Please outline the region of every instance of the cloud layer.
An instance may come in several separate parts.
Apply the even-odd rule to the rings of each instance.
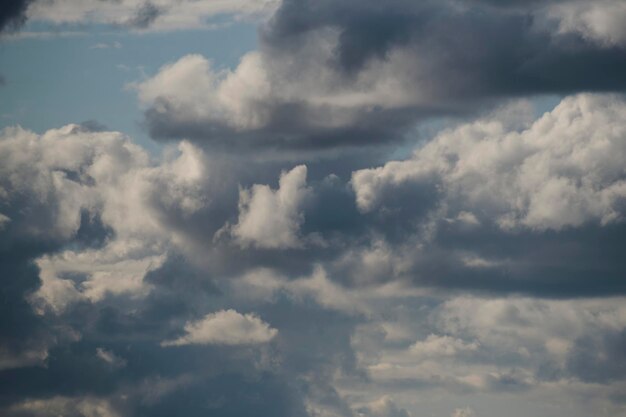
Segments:
[[[12,417],[60,415],[90,417],[184,416],[361,417],[521,417],[545,415],[574,417],[626,415],[626,263],[624,259],[626,183],[625,16],[623,2],[454,0],[447,1],[287,0],[276,2],[140,1],[35,1],[1,9],[0,26],[28,17],[38,22],[107,25],[133,31],[207,28],[222,14],[227,20],[261,15],[258,49],[245,54],[234,69],[223,68],[200,54],[184,55],[130,86],[145,111],[145,124],[154,138],[169,140],[152,153],[125,135],[89,123],[69,125],[39,133],[13,126],[0,132],[0,398],[0,414]],[[544,93],[560,103],[548,110]]]
[[[285,0],[262,28],[260,49],[244,56],[234,70],[217,70],[203,57],[190,55],[164,67],[153,77],[137,85],[138,95],[146,110],[146,122],[154,138],[190,137],[200,142],[229,147],[255,146],[322,148],[360,144],[382,144],[402,138],[403,129],[430,116],[473,114],[478,109],[492,107],[498,98],[518,97],[532,94],[571,93],[587,91],[623,91],[626,86],[623,36],[619,24],[624,18],[621,2],[605,1],[596,6],[586,6],[583,1],[511,3],[497,7],[491,2],[470,0],[440,2],[395,0],[382,7],[377,2]],[[199,86],[190,95],[184,85]]]

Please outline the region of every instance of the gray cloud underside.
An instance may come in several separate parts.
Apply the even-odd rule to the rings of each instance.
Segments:
[[[334,165],[325,159],[288,167],[274,161],[241,164],[245,157],[222,160],[185,141],[156,160],[121,134],[72,125],[39,135],[19,128],[5,130],[0,141],[1,248],[3,260],[3,321],[0,357],[0,408],[9,416],[62,414],[79,416],[206,415],[240,416],[258,412],[279,416],[344,415],[403,416],[416,414],[415,395],[423,391],[476,400],[499,392],[536,403],[540,414],[542,391],[561,401],[578,403],[584,412],[609,407],[616,416],[624,412],[618,396],[624,385],[624,267],[619,246],[624,237],[623,213],[624,101],[619,95],[584,95],[568,97],[550,113],[529,122],[521,105],[441,132],[407,159],[362,169],[357,164],[350,175],[331,175]],[[449,408],[446,415],[467,408],[461,404]],[[593,395],[594,402],[581,403],[581,395]],[[484,415],[498,415],[487,406]]]
[[[224,74],[186,56],[172,67],[164,67],[154,80],[138,85],[140,98],[146,106],[146,124],[154,138],[186,137],[215,146],[239,149],[250,145],[258,149],[294,147],[301,149],[387,143],[402,139],[405,128],[434,115],[467,115],[491,107],[497,99],[544,94],[564,94],[586,91],[623,91],[626,86],[626,36],[621,29],[626,18],[626,11],[620,2],[605,1],[601,6],[587,7],[582,2],[510,2],[506,4],[476,1],[404,1],[380,2],[286,0],[260,31],[260,50],[244,58],[237,68]],[[199,89],[192,95],[183,95],[158,85],[157,77],[173,79],[184,72],[195,79]]]

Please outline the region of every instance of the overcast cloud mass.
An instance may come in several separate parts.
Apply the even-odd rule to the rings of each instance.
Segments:
[[[73,37],[114,36],[110,42],[94,42],[84,50],[128,75],[118,88],[142,117],[134,122],[150,139],[135,138],[99,123],[107,114],[106,99],[94,95],[87,100],[102,103],[102,114],[40,129],[15,122],[17,115],[28,111],[32,98],[2,91],[28,88],[0,75],[0,92],[17,110],[1,114],[0,152],[0,415],[10,417],[553,417],[626,416],[626,3],[621,0],[387,0],[150,0],[28,0],[0,4],[0,47],[18,46],[49,53],[50,69],[18,62],[34,81],[56,79],[54,49]],[[187,32],[199,37],[216,37],[236,25],[253,25],[257,44],[229,65],[207,54],[182,50],[152,66],[130,68],[115,60],[139,38],[158,44]],[[76,68],[76,90],[100,82],[85,69]],[[12,66],[0,55],[0,72]],[[52,97],[62,109],[67,97]]]

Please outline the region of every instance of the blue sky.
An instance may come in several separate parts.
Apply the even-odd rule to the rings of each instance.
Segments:
[[[216,29],[139,34],[116,30],[108,26],[95,26],[65,25],[59,28],[39,23],[28,24],[13,38],[0,43],[0,67],[6,83],[2,88],[2,100],[0,104],[0,127],[18,125],[40,132],[67,124],[93,120],[111,129],[129,134],[145,146],[155,146],[141,126],[142,114],[133,91],[127,86],[153,74],[163,65],[174,61],[187,54],[201,54],[210,58],[218,68],[234,68],[243,54],[255,48],[257,40],[255,23],[250,22],[229,22]],[[44,38],[27,38],[41,32]]]

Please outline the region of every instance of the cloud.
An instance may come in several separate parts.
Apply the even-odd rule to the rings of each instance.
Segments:
[[[605,381],[626,376],[623,367],[615,364],[622,362],[618,348],[623,342],[623,329],[626,324],[619,298],[605,301],[585,300],[580,302],[558,301],[540,301],[526,298],[485,300],[474,298],[461,297],[447,301],[432,315],[441,328],[453,334],[470,334],[494,352],[513,352],[536,367],[537,377],[551,379],[557,377],[573,376],[584,380]],[[593,363],[597,372],[591,372],[582,365]],[[615,365],[610,368],[601,364],[605,361],[599,358],[605,358]],[[472,316],[465,316],[471,312]]]
[[[522,131],[511,130],[496,118],[483,120],[440,133],[435,139],[416,151],[413,157],[407,161],[389,162],[384,167],[354,172],[352,181],[359,207],[364,213],[385,204],[384,197],[387,190],[406,184],[435,183],[439,186],[447,205],[463,213],[484,213],[503,229],[526,227],[536,230],[561,230],[568,227],[575,227],[593,221],[604,225],[622,220],[622,203],[626,190],[620,162],[626,157],[624,143],[626,127],[622,122],[626,109],[624,101],[618,96],[580,95],[564,99],[552,112],[546,114]]]
[[[61,129],[51,130],[40,136],[18,128],[4,130],[0,147],[3,151],[0,185],[4,216],[11,220],[3,222],[2,245],[50,245],[59,247],[56,254],[44,255],[36,260],[43,285],[28,297],[40,312],[50,309],[58,314],[70,304],[80,301],[98,301],[110,294],[132,294],[145,297],[150,287],[142,281],[146,273],[158,267],[164,260],[168,245],[184,244],[186,238],[174,231],[177,218],[183,221],[205,205],[200,190],[204,182],[205,162],[201,153],[189,145],[182,144],[178,155],[159,165],[153,165],[145,152],[119,133],[89,131],[78,125],[70,125]],[[63,244],[84,239],[82,245],[60,250]]]
[[[277,335],[278,331],[253,314],[241,314],[233,309],[220,311],[207,315],[201,320],[193,322],[187,323],[185,327],[186,334],[176,340],[163,342],[161,346],[180,346],[194,344],[210,344],[243,345],[267,343]]]
[[[122,47],[121,43],[117,41],[110,43],[97,43],[93,45],[90,46],[89,49],[107,49],[111,48],[118,49]]]
[[[566,19],[553,10],[580,7],[581,2],[514,2],[506,7],[494,7],[493,2],[476,1],[444,2],[395,0],[382,7],[377,2],[285,0],[262,27],[259,49],[245,55],[234,70],[214,70],[202,56],[187,56],[163,68],[151,78],[137,85],[139,99],[146,108],[146,123],[153,137],[164,140],[183,136],[208,145],[236,149],[244,147],[269,148],[326,149],[362,144],[379,145],[404,139],[403,133],[414,124],[434,115],[458,116],[475,114],[482,109],[492,108],[498,98],[530,97],[537,94],[624,91],[626,62],[619,42],[599,42],[567,28]],[[612,27],[620,27],[622,15],[609,10],[622,7],[616,2],[606,2],[600,8],[604,16],[611,16]],[[190,91],[184,84],[199,86]],[[181,84],[169,84],[168,79]]]
[[[465,408],[461,408],[455,409],[451,416],[452,417],[475,417],[476,415],[472,408],[466,407]]]
[[[26,12],[32,0],[6,0],[0,7],[0,32],[1,32],[7,29],[17,28],[25,22],[26,18]]]
[[[243,0],[227,1],[190,1],[154,0],[150,1],[140,0],[108,1],[91,0],[87,1],[67,0],[57,0],[53,2],[41,1],[34,1],[28,11],[28,18],[35,21],[57,24],[104,24],[130,28],[136,30],[166,31],[186,29],[206,29],[214,26],[211,19],[221,15],[229,15],[234,18],[262,16],[272,11],[276,6],[276,1],[272,0],[256,1]]]
[[[126,361],[114,354],[114,353],[103,348],[96,348],[96,356],[105,362],[109,364],[114,367],[123,367],[126,365]]]
[[[307,167],[301,164],[288,172],[283,172],[280,177],[278,189],[274,191],[267,185],[254,185],[250,190],[244,189],[240,191],[239,206],[239,219],[237,224],[232,227],[232,234],[242,246],[253,245],[260,248],[280,249],[300,247],[302,244],[298,236],[300,227],[304,220],[302,212],[302,204],[311,191],[306,186]]]
[[[478,350],[479,346],[476,342],[467,343],[462,340],[447,336],[439,336],[431,333],[424,341],[418,341],[411,345],[410,350],[413,353],[420,356],[454,356],[460,353],[469,352]]]
[[[12,406],[8,411],[8,416],[16,416],[27,415],[37,417],[51,415],[52,412],[55,415],[65,415],[74,417],[119,417],[121,416],[112,406],[107,400],[95,398],[71,398],[58,396],[53,398],[42,400],[28,400]]]
[[[358,416],[371,417],[410,417],[410,414],[404,409],[397,406],[391,397],[385,396],[357,410]]]
[[[577,1],[557,3],[548,7],[548,16],[556,19],[559,23],[559,31],[567,33],[577,33],[588,39],[597,42],[601,45],[607,47],[616,45],[621,47],[626,46],[626,31],[623,24],[626,19],[626,6],[622,1],[608,0],[601,1],[592,3]]]
[[[461,404],[480,404],[481,415],[501,415],[494,398],[504,393],[510,414],[541,415],[557,410],[568,416],[624,413],[621,394],[626,383],[623,243],[625,103],[619,94],[584,94],[567,97],[555,109],[533,121],[529,104],[516,104],[470,122],[457,119],[428,141],[406,130],[432,115],[468,116],[514,97],[540,93],[623,89],[620,26],[603,14],[581,12],[590,23],[570,25],[556,10],[575,3],[468,0],[452,2],[285,1],[262,29],[259,50],[245,55],[236,69],[221,69],[200,55],[186,55],[135,86],[155,138],[192,138],[153,156],[126,137],[89,122],[37,134],[17,127],[3,131],[0,141],[0,349],[0,414],[112,416],[226,415],[399,417],[446,414]],[[125,25],[150,3],[140,23],[158,31],[206,20],[209,2],[98,2],[98,14],[91,2],[58,1],[33,8],[34,14],[54,5],[62,19]],[[421,145],[409,159],[388,162],[389,149],[361,145],[385,144],[408,137]],[[244,3],[211,3],[219,11]]]

